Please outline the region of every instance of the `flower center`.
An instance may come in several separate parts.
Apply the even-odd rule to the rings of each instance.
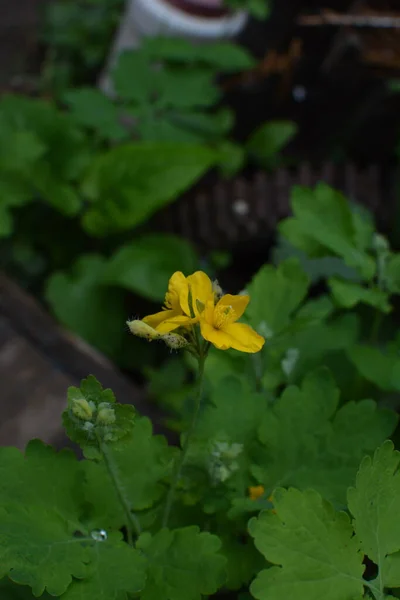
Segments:
[[[216,329],[221,329],[225,326],[235,321],[236,319],[236,313],[231,305],[217,305],[214,310],[213,324]]]

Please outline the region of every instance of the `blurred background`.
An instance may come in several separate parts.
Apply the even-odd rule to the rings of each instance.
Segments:
[[[125,320],[160,310],[169,276],[177,269],[187,273],[201,268],[232,293],[241,291],[261,265],[272,259],[278,221],[288,215],[291,188],[325,181],[371,211],[381,231],[388,236],[394,249],[399,249],[398,167],[400,146],[400,7],[399,1],[205,0],[16,0],[1,2],[0,36],[0,377],[2,381],[0,443],[22,446],[33,436],[63,446],[60,418],[67,389],[91,372],[123,402],[133,402],[139,411],[152,416],[160,432],[164,427],[163,407],[180,406],[191,385],[190,373],[180,360],[165,356],[165,349],[128,336]]]

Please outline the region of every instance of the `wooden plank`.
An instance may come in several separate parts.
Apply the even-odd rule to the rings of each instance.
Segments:
[[[61,428],[60,415],[65,406],[67,387],[75,385],[90,374],[95,375],[104,387],[110,387],[116,395],[119,402],[133,404],[140,413],[148,416],[154,421],[156,432],[164,432],[160,425],[161,413],[155,406],[147,402],[144,390],[125,377],[106,357],[89,346],[78,337],[60,327],[31,296],[22,290],[6,276],[0,272],[0,372],[1,392],[0,403],[3,417],[0,426],[0,445],[12,444],[22,448],[30,438],[37,436],[46,441],[63,445],[66,441]]]

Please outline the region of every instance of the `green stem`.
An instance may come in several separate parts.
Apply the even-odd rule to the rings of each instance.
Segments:
[[[186,434],[180,456],[176,464],[171,483],[167,496],[162,524],[163,527],[167,527],[176,490],[189,447],[191,438],[195,428],[201,405],[203,391],[204,373],[204,369],[206,354],[202,354],[198,359],[199,369],[197,383],[197,391],[195,401],[195,406],[190,424]]]
[[[141,531],[140,523],[136,515],[132,512],[129,500],[126,495],[122,484],[119,478],[118,471],[108,447],[98,436],[99,446],[106,468],[112,482],[121,505],[124,511],[127,521],[126,525],[127,527],[128,544],[133,545],[133,531],[135,531],[137,535],[140,535]]]

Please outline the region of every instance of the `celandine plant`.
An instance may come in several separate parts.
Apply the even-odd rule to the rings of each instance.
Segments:
[[[242,600],[280,600],[291,596],[301,600],[386,600],[400,597],[400,456],[389,437],[396,438],[398,394],[400,390],[399,337],[392,339],[384,332],[396,330],[395,297],[400,291],[400,259],[383,236],[377,234],[370,218],[329,187],[321,185],[314,189],[296,188],[292,197],[293,216],[279,226],[285,241],[279,247],[280,264],[263,266],[241,295],[226,294],[202,272],[172,274],[162,312],[128,323],[132,333],[182,351],[189,368],[197,370],[197,388],[193,387],[189,417],[181,420],[181,448],[170,447],[163,436],[153,435],[151,422],[137,413],[133,406],[118,404],[110,390],[104,390],[93,376],[83,381],[80,388],[70,387],[63,421],[68,436],[81,447],[84,457],[80,461],[70,449],[59,452],[35,439],[22,454],[17,448],[0,448],[0,591],[7,600],[56,597],[65,600],[197,600],[215,595]],[[322,280],[324,291],[315,297],[312,284]],[[172,389],[172,366],[164,386]]]

